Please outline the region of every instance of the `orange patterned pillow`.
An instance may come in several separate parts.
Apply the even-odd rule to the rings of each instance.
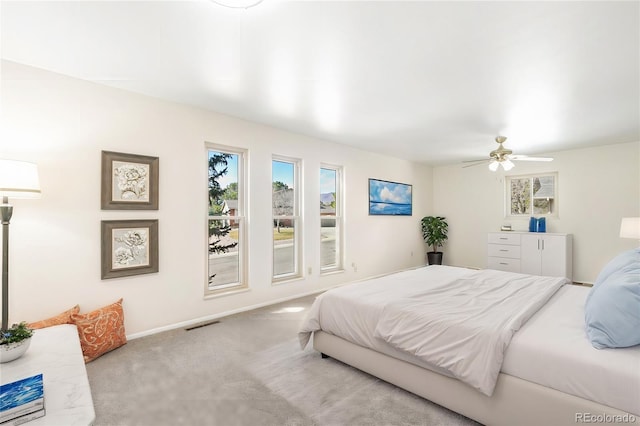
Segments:
[[[43,320],[28,324],[29,328],[34,329],[39,329],[47,327],[64,324],[73,324],[73,320],[70,318],[74,314],[78,314],[80,309],[78,304],[76,306],[53,317]]]
[[[125,332],[124,323],[124,316],[122,306],[122,298],[120,300],[112,304],[93,311],[87,314],[76,314],[72,315],[72,319],[77,327],[85,363],[91,362],[100,356],[127,343]]]

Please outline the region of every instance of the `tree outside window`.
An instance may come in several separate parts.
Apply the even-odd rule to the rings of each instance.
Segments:
[[[207,249],[208,253],[207,272],[207,285],[205,289],[205,294],[213,294],[222,290],[227,291],[231,288],[247,286],[244,277],[244,266],[246,262],[246,250],[243,243],[244,225],[242,189],[244,176],[242,172],[245,152],[234,148],[207,144],[208,176],[208,232]]]

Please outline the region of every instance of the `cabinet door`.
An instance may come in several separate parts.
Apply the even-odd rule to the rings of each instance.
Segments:
[[[565,236],[557,236],[545,235],[540,237],[542,245],[541,248],[541,275],[559,277],[569,277],[567,269],[566,271],[567,244]]]
[[[535,275],[541,275],[541,243],[539,235],[535,234],[522,234],[521,239],[521,272],[523,273]]]

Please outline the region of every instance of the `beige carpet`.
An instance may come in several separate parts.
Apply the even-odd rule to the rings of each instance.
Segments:
[[[245,425],[337,425],[478,425],[473,421],[332,359],[323,359],[311,348],[301,351],[296,337],[297,329],[314,297],[306,297],[300,299],[224,318],[219,323],[189,331],[176,330],[134,340],[87,365],[96,414],[95,426],[113,425],[218,425],[222,426]],[[298,312],[290,312],[287,308],[305,308]]]

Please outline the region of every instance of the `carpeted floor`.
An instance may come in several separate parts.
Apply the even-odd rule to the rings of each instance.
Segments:
[[[473,421],[332,359],[323,359],[311,348],[300,350],[297,338],[297,328],[315,297],[311,296],[221,319],[220,323],[188,331],[174,330],[134,340],[88,364],[87,369],[96,412],[95,426],[135,425],[148,426],[171,425],[207,426],[260,425],[328,425],[478,425]]]

